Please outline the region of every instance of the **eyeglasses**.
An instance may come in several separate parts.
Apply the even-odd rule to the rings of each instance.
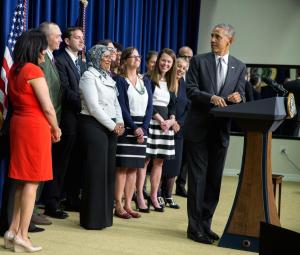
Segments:
[[[130,56],[127,58],[135,58],[136,60],[141,59],[142,59],[142,56],[138,55],[134,56]]]
[[[117,51],[115,48],[111,47],[107,47],[108,50],[113,53],[116,53]]]

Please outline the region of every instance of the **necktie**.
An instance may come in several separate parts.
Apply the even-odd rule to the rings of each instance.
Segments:
[[[77,69],[78,74],[81,75],[81,71],[78,59],[75,60],[75,65]]]
[[[54,66],[55,64],[55,58],[53,57],[51,61]]]
[[[218,95],[225,81],[225,76],[224,69],[222,64],[223,58],[220,57],[218,60],[217,67],[217,93]]]

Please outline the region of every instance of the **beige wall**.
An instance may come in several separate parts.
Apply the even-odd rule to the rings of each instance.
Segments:
[[[300,41],[300,0],[201,0],[200,24],[198,46],[198,53],[202,53],[210,51],[210,33],[213,26],[219,23],[230,23],[236,28],[236,41],[231,48],[231,54],[241,59],[246,63],[300,65],[300,49],[299,45]]]
[[[272,141],[272,152],[271,156],[272,160],[272,167],[273,173],[280,174],[284,175],[284,181],[295,181],[300,182],[300,140],[296,140],[280,139],[274,138]],[[230,144],[227,157],[225,166],[224,175],[228,175],[232,176],[236,175],[240,172],[242,160],[244,138],[241,136],[231,136]],[[288,160],[286,156],[281,153],[282,148],[286,149],[288,158],[298,167],[298,169]]]

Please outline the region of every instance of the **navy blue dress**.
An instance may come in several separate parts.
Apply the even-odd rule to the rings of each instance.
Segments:
[[[165,160],[163,167],[162,176],[167,178],[171,178],[179,175],[181,164],[182,159],[183,143],[183,127],[185,119],[189,106],[189,100],[187,99],[186,92],[186,85],[184,79],[180,79],[178,91],[176,101],[176,119],[178,123],[180,126],[180,130],[179,132],[175,134],[174,139],[175,137],[175,159]]]

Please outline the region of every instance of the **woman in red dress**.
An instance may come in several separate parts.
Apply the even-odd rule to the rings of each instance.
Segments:
[[[41,250],[41,247],[34,247],[28,237],[28,229],[34,206],[37,189],[40,181],[52,180],[51,143],[60,141],[61,131],[58,126],[55,111],[50,99],[48,87],[43,73],[38,64],[44,61],[44,57],[47,47],[47,41],[44,35],[38,30],[29,30],[21,35],[17,40],[13,54],[13,59],[14,63],[9,74],[9,97],[12,107],[12,117],[10,123],[10,153],[11,157],[9,169],[9,177],[20,181],[17,186],[15,195],[13,216],[11,224],[8,230],[5,234],[4,239],[6,248],[12,248],[17,252],[33,252]]]

